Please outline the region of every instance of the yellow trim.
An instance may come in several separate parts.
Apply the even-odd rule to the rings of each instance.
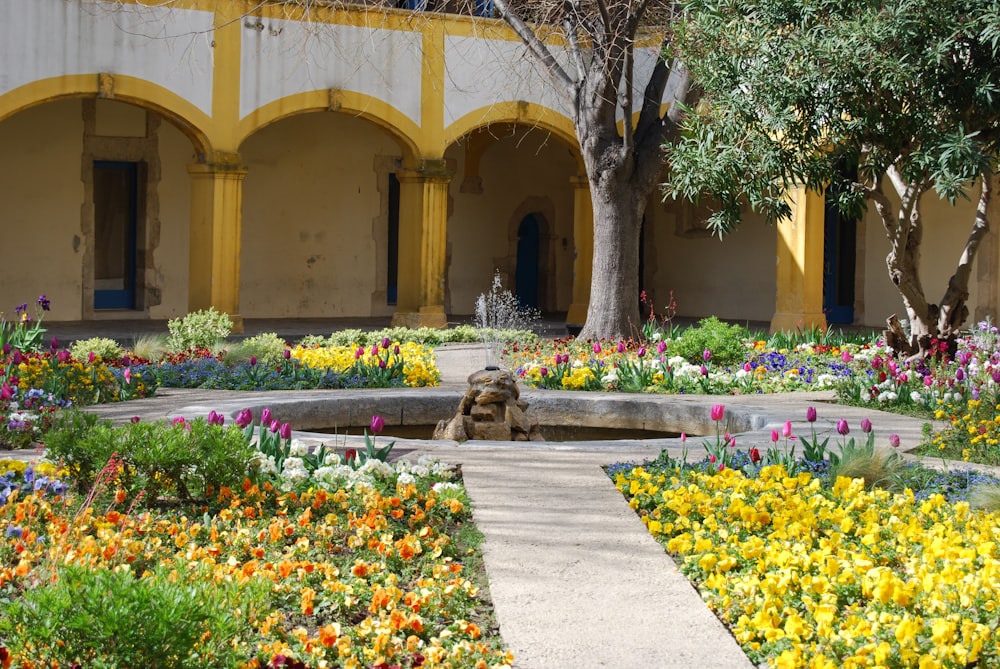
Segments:
[[[399,110],[385,102],[364,94],[346,90],[338,90],[333,93],[324,89],[295,94],[276,100],[261,107],[240,120],[236,134],[239,146],[250,136],[268,125],[285,118],[303,113],[335,111],[362,118],[384,129],[399,142],[404,153],[404,159],[421,155],[420,146],[417,141],[421,134],[421,129]]]
[[[800,330],[816,328],[825,329],[827,324],[823,308],[823,281],[825,197],[801,186],[794,186],[787,191],[785,197],[792,210],[791,218],[778,222],[776,281],[777,290],[775,312],[770,325],[771,332]]]
[[[194,105],[172,92],[158,85],[142,79],[111,73],[113,77],[112,99],[132,104],[155,111],[171,121],[193,142],[196,154],[210,151],[211,143],[207,129],[213,127],[213,121]],[[61,99],[95,97],[99,96],[101,72],[92,74],[66,75],[39,80],[23,85],[0,96],[0,121],[35,106]]]
[[[444,137],[447,145],[451,145],[472,132],[495,123],[512,124],[535,127],[548,131],[569,146],[579,155],[579,146],[572,121],[567,117],[549,108],[533,103],[522,101],[516,101],[498,103],[469,112],[445,128]]]

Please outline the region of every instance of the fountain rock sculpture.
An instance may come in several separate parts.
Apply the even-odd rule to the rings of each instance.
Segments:
[[[440,420],[433,434],[433,439],[448,439],[461,442],[471,440],[518,441],[539,441],[543,440],[537,421],[527,415],[527,402],[521,400],[515,376],[511,372],[494,368],[489,368],[472,373],[468,378],[469,386],[459,405],[456,415],[449,420]]]

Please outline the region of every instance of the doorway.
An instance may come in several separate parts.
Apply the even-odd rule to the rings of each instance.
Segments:
[[[835,195],[828,192],[826,198],[824,224],[824,263],[823,286],[823,307],[827,322],[831,324],[852,324],[854,319],[857,224],[857,219],[842,213],[835,203]]]
[[[105,161],[95,161],[93,170],[94,206],[94,309],[136,309],[136,303],[137,229],[138,231],[140,164],[135,162]]]
[[[518,227],[518,235],[515,280],[515,295],[522,307],[532,309],[538,309],[539,279],[540,238],[540,226],[536,214],[529,214],[523,218]]]

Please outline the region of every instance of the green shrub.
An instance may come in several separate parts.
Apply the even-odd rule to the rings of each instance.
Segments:
[[[117,425],[78,411],[67,411],[54,425],[46,436],[47,457],[66,466],[75,478],[80,494],[95,488],[98,495],[112,494],[118,489],[124,490],[129,500],[141,499],[142,504],[150,506],[173,500],[186,502],[207,497],[210,490],[218,490],[223,486],[238,487],[250,472],[250,459],[255,450],[246,441],[242,431],[234,425],[227,427],[207,423],[204,419],[172,424],[161,422],[139,422]]]
[[[201,669],[205,667],[234,668],[246,665],[247,649],[234,648],[233,641],[252,630],[251,611],[261,611],[268,598],[268,584],[263,578],[242,583],[217,580],[207,564],[192,570],[158,569],[140,578],[129,570],[96,569],[67,564],[57,569],[57,579],[26,590],[23,595],[5,607],[5,614],[0,620],[0,636],[13,656],[34,666],[133,667],[163,667]]]
[[[743,327],[736,325],[729,325],[712,316],[701,320],[696,326],[689,328],[669,344],[668,348],[670,355],[680,355],[693,364],[702,364],[704,351],[711,350],[711,363],[724,366],[742,363],[746,355],[746,345],[747,331]]]
[[[123,356],[124,351],[123,347],[114,340],[109,338],[95,337],[90,339],[75,341],[70,348],[71,355],[78,361],[87,361],[91,352],[98,359],[103,361],[116,360]]]
[[[284,358],[284,354],[287,349],[286,342],[275,333],[263,333],[246,339],[227,350],[226,358],[227,362],[247,361],[252,357],[256,359],[258,364],[268,366],[279,364]]]
[[[214,306],[208,309],[190,313],[180,319],[172,319],[167,322],[170,333],[167,346],[171,351],[180,352],[197,348],[206,348],[210,349],[216,346],[231,333],[233,325],[229,315],[215,311]]]
[[[365,332],[359,329],[345,329],[332,333],[325,341],[325,346],[348,346],[352,344],[356,344],[367,345],[367,336]]]

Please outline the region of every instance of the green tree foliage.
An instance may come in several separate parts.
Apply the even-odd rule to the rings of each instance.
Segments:
[[[816,190],[827,188],[844,213],[856,214],[872,203],[881,219],[892,247],[887,262],[891,279],[899,289],[911,323],[910,346],[923,348],[931,336],[950,336],[967,318],[968,281],[975,253],[989,226],[986,217],[1000,134],[1000,1],[974,0],[684,0],[684,19],[678,26],[672,54],[682,58],[705,94],[696,112],[686,116],[683,141],[667,149],[672,172],[666,193],[693,199],[709,196],[719,204],[709,223],[721,236],[739,223],[746,204],[773,222],[791,213],[782,193],[792,184],[803,183]],[[931,189],[950,201],[978,196],[978,211],[956,269],[938,305],[926,299],[918,272],[923,225],[919,198]]]

